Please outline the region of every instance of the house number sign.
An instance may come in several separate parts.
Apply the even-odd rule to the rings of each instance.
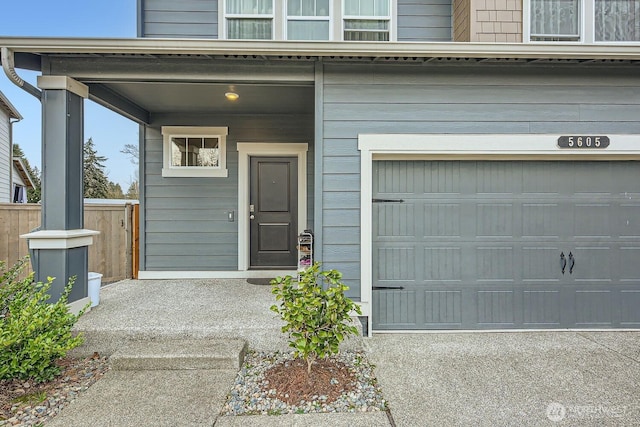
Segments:
[[[573,136],[560,136],[558,139],[558,148],[581,149],[602,149],[608,147],[610,143],[609,137],[605,136],[592,136],[584,135],[582,136],[577,135]]]

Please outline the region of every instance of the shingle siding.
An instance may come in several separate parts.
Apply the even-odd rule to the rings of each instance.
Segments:
[[[492,1],[453,0],[454,18],[454,41],[461,42],[522,42],[523,24],[523,7],[522,0],[508,0]]]

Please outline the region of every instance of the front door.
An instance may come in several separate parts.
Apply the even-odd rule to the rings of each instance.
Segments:
[[[250,268],[291,268],[296,266],[296,253],[298,193],[297,181],[298,171],[298,164],[297,157],[251,157],[250,172]]]

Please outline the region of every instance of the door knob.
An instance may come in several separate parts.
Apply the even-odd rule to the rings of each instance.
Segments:
[[[255,217],[252,213],[249,217],[250,220],[253,220]]]

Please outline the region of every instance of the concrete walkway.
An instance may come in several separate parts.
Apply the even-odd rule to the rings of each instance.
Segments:
[[[102,288],[101,304],[81,319],[76,326],[88,336],[85,346],[77,354],[91,354],[94,350],[112,357],[119,370],[112,370],[47,425],[56,426],[241,426],[343,426],[504,425],[640,425],[640,332],[582,332],[379,334],[370,339],[351,340],[347,347],[364,349],[377,367],[376,373],[390,407],[390,418],[384,413],[228,417],[218,415],[237,371],[228,365],[217,365],[217,352],[230,351],[233,367],[239,363],[237,338],[246,341],[251,348],[262,350],[286,350],[286,339],[280,332],[280,322],[268,308],[274,301],[268,286],[252,285],[242,280],[191,280],[187,281],[124,281]],[[179,369],[163,359],[127,362],[125,358],[148,357],[159,349],[176,356],[195,355],[201,362],[188,361]],[[201,348],[200,355],[185,348]],[[225,339],[233,339],[237,344],[225,344]]]

